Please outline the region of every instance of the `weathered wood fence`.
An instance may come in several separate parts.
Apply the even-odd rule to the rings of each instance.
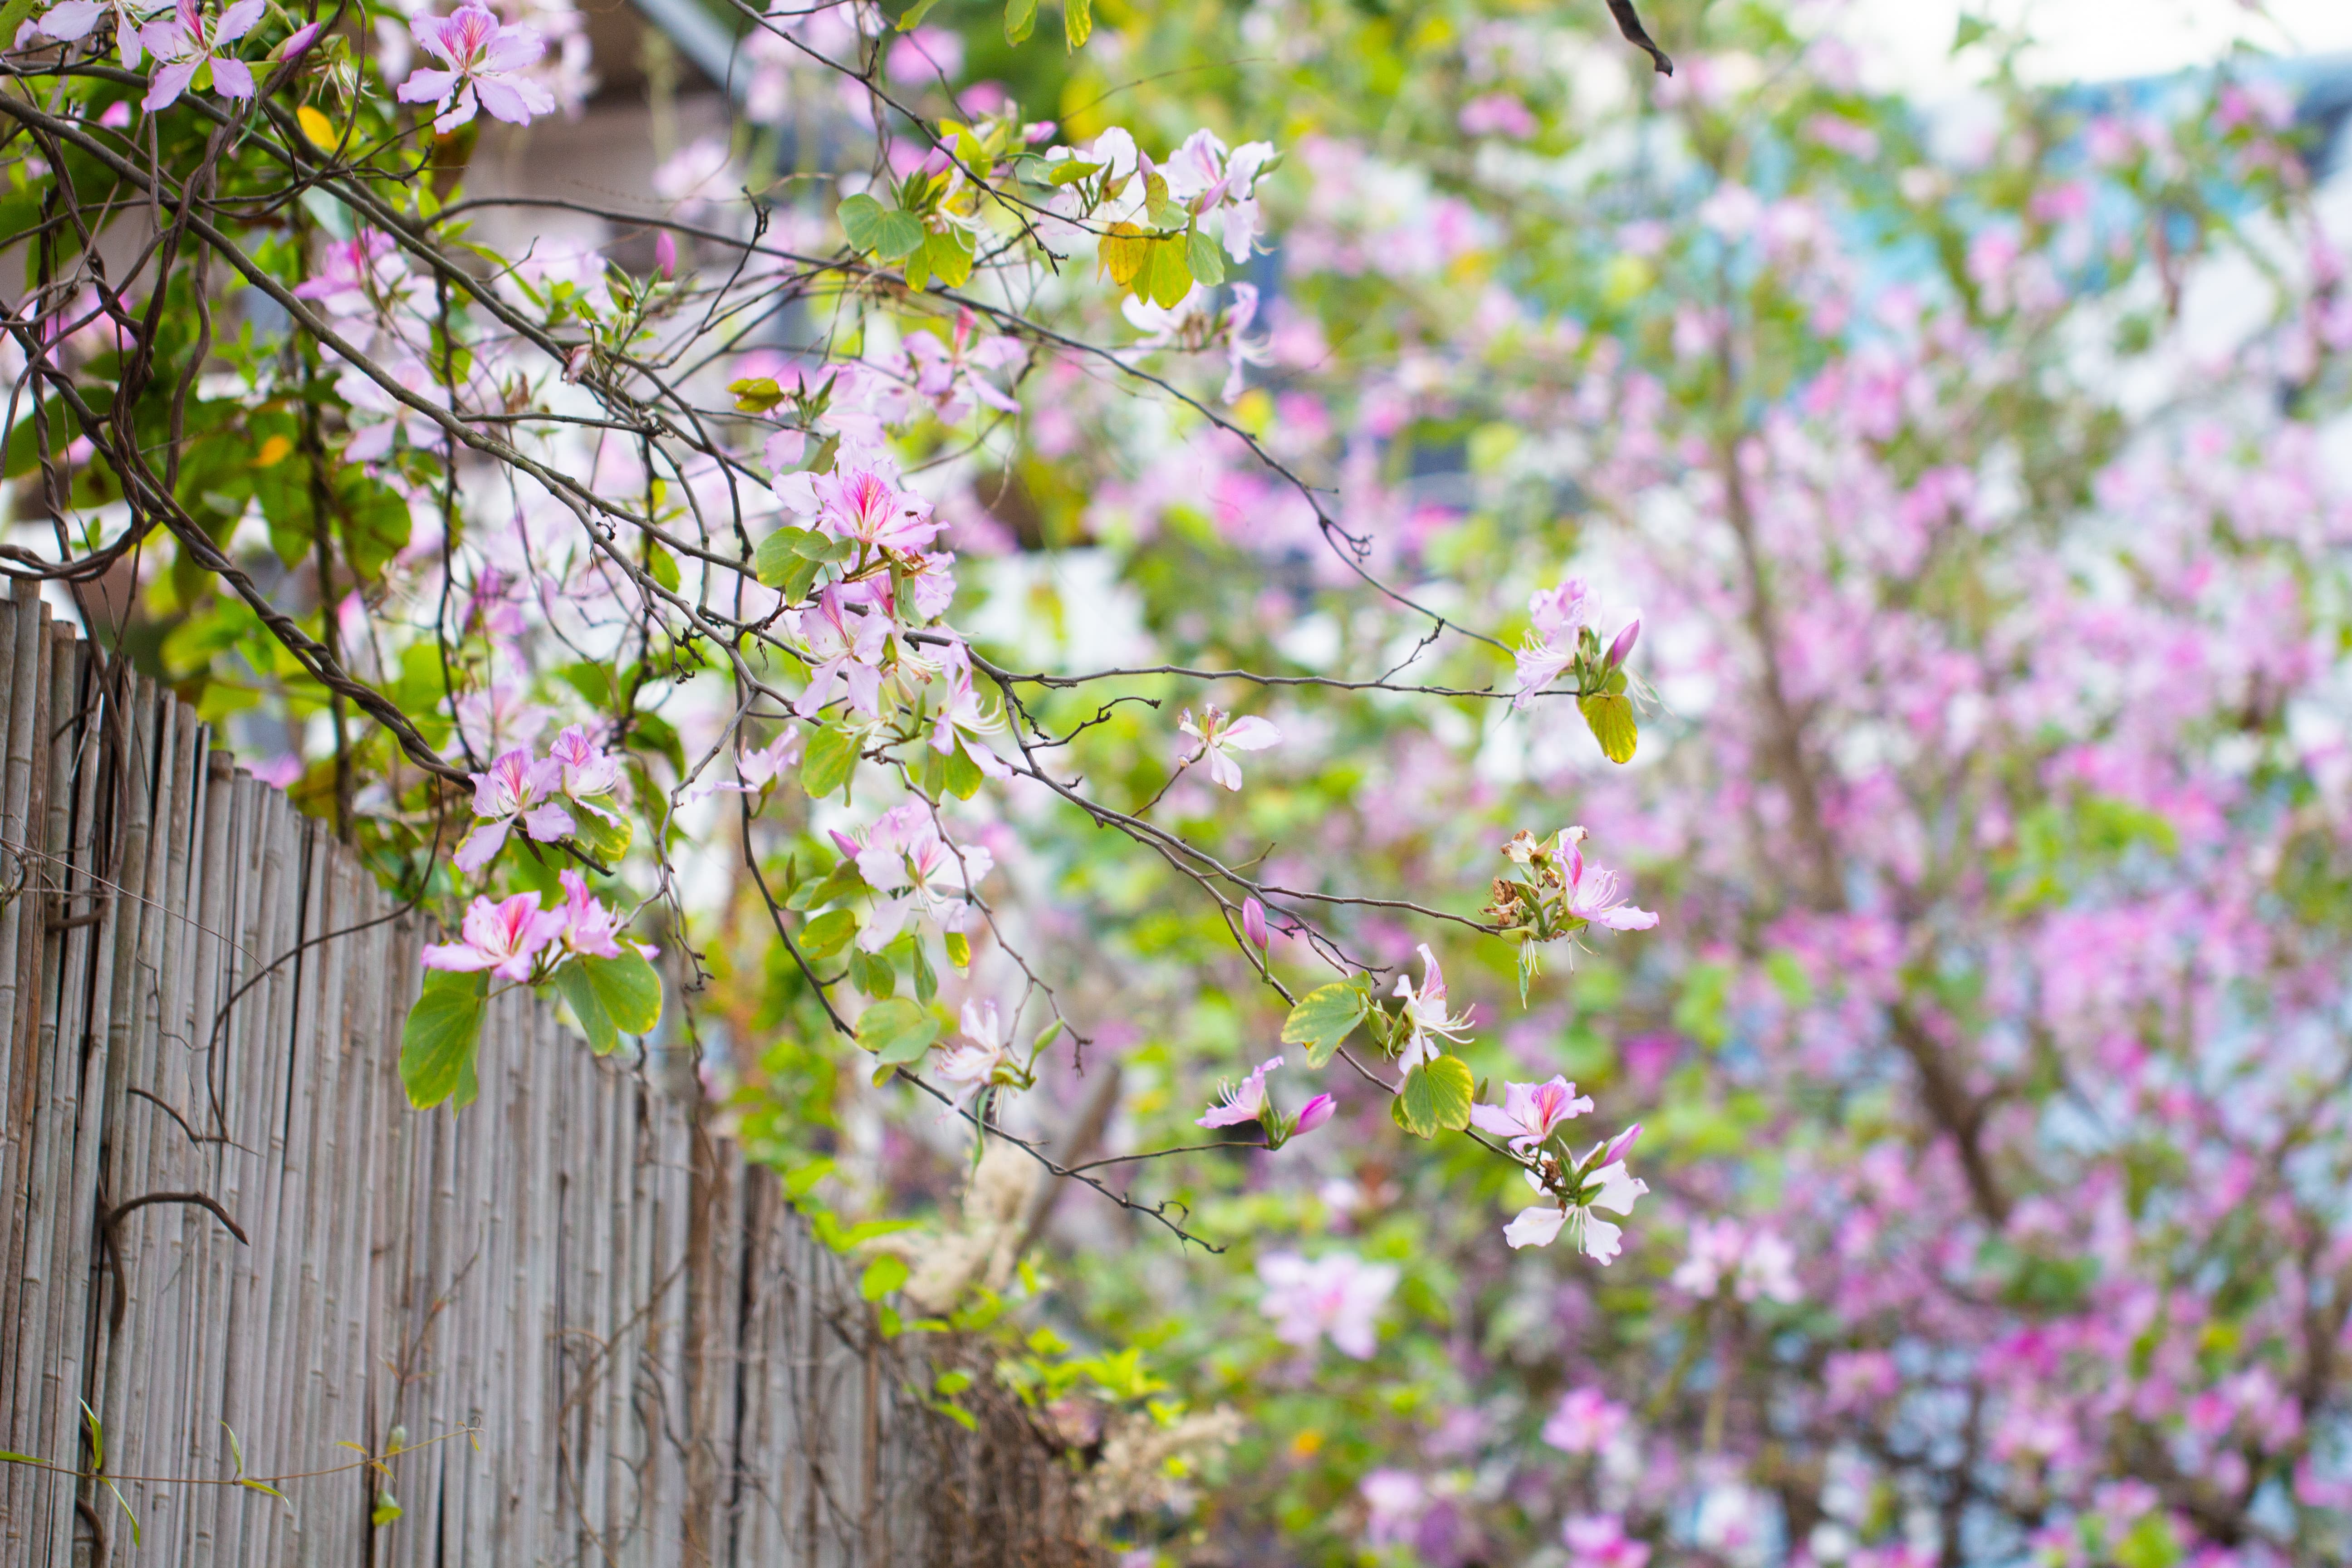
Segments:
[[[425,931],[398,913],[332,836],[215,750],[191,710],[80,640],[22,588],[0,607],[0,1447],[47,1463],[0,1462],[0,1563],[38,1568],[100,1563],[400,1565],[1040,1563],[1086,1561],[1065,1479],[1013,1411],[992,1407],[971,1433],[922,1406],[901,1343],[880,1341],[846,1271],[782,1201],[775,1184],[620,1056],[599,1062],[527,994],[508,993],[486,1028],[480,1101],[461,1114],[412,1112],[396,1079],[397,1042]]]

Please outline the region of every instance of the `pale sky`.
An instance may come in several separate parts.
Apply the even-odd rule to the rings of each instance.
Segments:
[[[1842,7],[1834,0],[1816,9],[1816,26],[1853,40],[1865,53],[1865,75],[1874,84],[1931,99],[1969,85],[1978,73],[1968,62],[1952,60],[1948,53],[1962,10],[2011,21],[2024,16],[2040,43],[2023,67],[2034,79],[2048,81],[2099,81],[2163,73],[2218,60],[2239,37],[2282,55],[2352,53],[2352,0],[2272,0],[2255,6],[2231,0],[1850,0]]]

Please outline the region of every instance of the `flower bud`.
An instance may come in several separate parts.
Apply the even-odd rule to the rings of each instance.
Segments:
[[[654,249],[656,269],[660,277],[666,280],[675,279],[677,268],[677,252],[675,237],[667,229],[658,231],[655,241]]]
[[[1609,648],[1606,663],[1612,670],[1623,662],[1637,641],[1642,623],[1638,617],[1624,627],[1617,636]]]
[[[285,39],[273,53],[272,58],[281,61],[288,61],[297,58],[310,48],[320,31],[323,24],[312,22],[298,29]]]
[[[922,161],[919,168],[919,174],[928,177],[946,173],[951,165],[951,157],[944,147],[935,146]]]
[[[861,851],[859,846],[846,835],[837,829],[830,830],[830,836],[845,858],[855,860]]]
[[[1606,1145],[1595,1168],[1599,1168],[1618,1163],[1628,1153],[1643,1131],[1643,1125],[1637,1121],[1621,1132]]]
[[[1269,947],[1269,934],[1262,904],[1255,897],[1245,897],[1243,908],[1243,926],[1247,940],[1263,952]]]
[[[1298,1113],[1292,1135],[1302,1135],[1314,1130],[1331,1119],[1337,1109],[1336,1097],[1325,1092],[1311,1099],[1303,1106]]]

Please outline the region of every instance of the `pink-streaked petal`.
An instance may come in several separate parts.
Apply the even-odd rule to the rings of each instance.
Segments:
[[[537,806],[522,818],[525,832],[532,838],[541,842],[551,842],[572,835],[578,830],[574,819],[562,805],[551,802]]]
[[[240,100],[253,98],[256,89],[248,67],[243,61],[225,57],[217,57],[213,59],[214,90],[217,95]]]
[[[1473,1104],[1470,1113],[1473,1127],[1497,1137],[1512,1138],[1523,1135],[1527,1129],[1504,1109],[1482,1104]]]
[[[1596,913],[1591,917],[1592,922],[1615,931],[1640,931],[1653,929],[1658,924],[1659,915],[1630,906],[1621,906]]]
[[[399,86],[395,95],[399,101],[409,103],[436,103],[447,96],[457,79],[455,71],[419,68]]]
[[[552,96],[544,89],[526,79],[502,79],[478,76],[473,82],[483,107],[497,119],[514,124],[527,124],[533,117],[552,112],[556,107]]]
[[[476,68],[478,75],[504,74],[525,68],[538,62],[545,53],[545,42],[537,29],[523,26],[503,27],[486,48]]]
[[[37,21],[37,26],[42,35],[59,41],[75,41],[86,37],[108,9],[94,0],[62,0]]]
[[[266,0],[239,0],[224,10],[215,26],[214,36],[217,42],[225,43],[240,38],[265,16],[267,9]]]
[[[1282,738],[1278,730],[1266,720],[1255,716],[1246,716],[1232,721],[1219,740],[1223,746],[1243,751],[1254,751],[1267,748],[1279,742]]]
[[[1256,1121],[1260,1113],[1255,1107],[1244,1105],[1220,1105],[1211,1109],[1194,1123],[1203,1128],[1219,1129]]]
[[[150,112],[155,112],[171,106],[186,89],[198,69],[198,61],[161,66],[152,79],[150,94],[142,100],[142,108]]]
[[[502,818],[480,823],[461,841],[453,856],[453,862],[458,870],[469,874],[478,871],[499,853],[506,839],[512,819]]]

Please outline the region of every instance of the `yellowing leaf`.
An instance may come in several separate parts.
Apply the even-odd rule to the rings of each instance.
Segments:
[[[293,443],[284,434],[275,434],[268,437],[256,452],[254,461],[256,468],[264,468],[272,467],[285,458],[293,449]]]
[[[311,105],[302,105],[295,110],[298,123],[308,139],[315,145],[322,149],[332,150],[339,139],[333,124],[323,112]]]
[[[1151,255],[1151,242],[1137,226],[1123,222],[1114,224],[1099,243],[1098,257],[1101,267],[1122,289],[1129,287],[1145,267]]]
[[[1580,698],[1578,705],[1597,742],[1611,761],[1621,764],[1630,761],[1635,752],[1638,735],[1630,699],[1617,693]]]

